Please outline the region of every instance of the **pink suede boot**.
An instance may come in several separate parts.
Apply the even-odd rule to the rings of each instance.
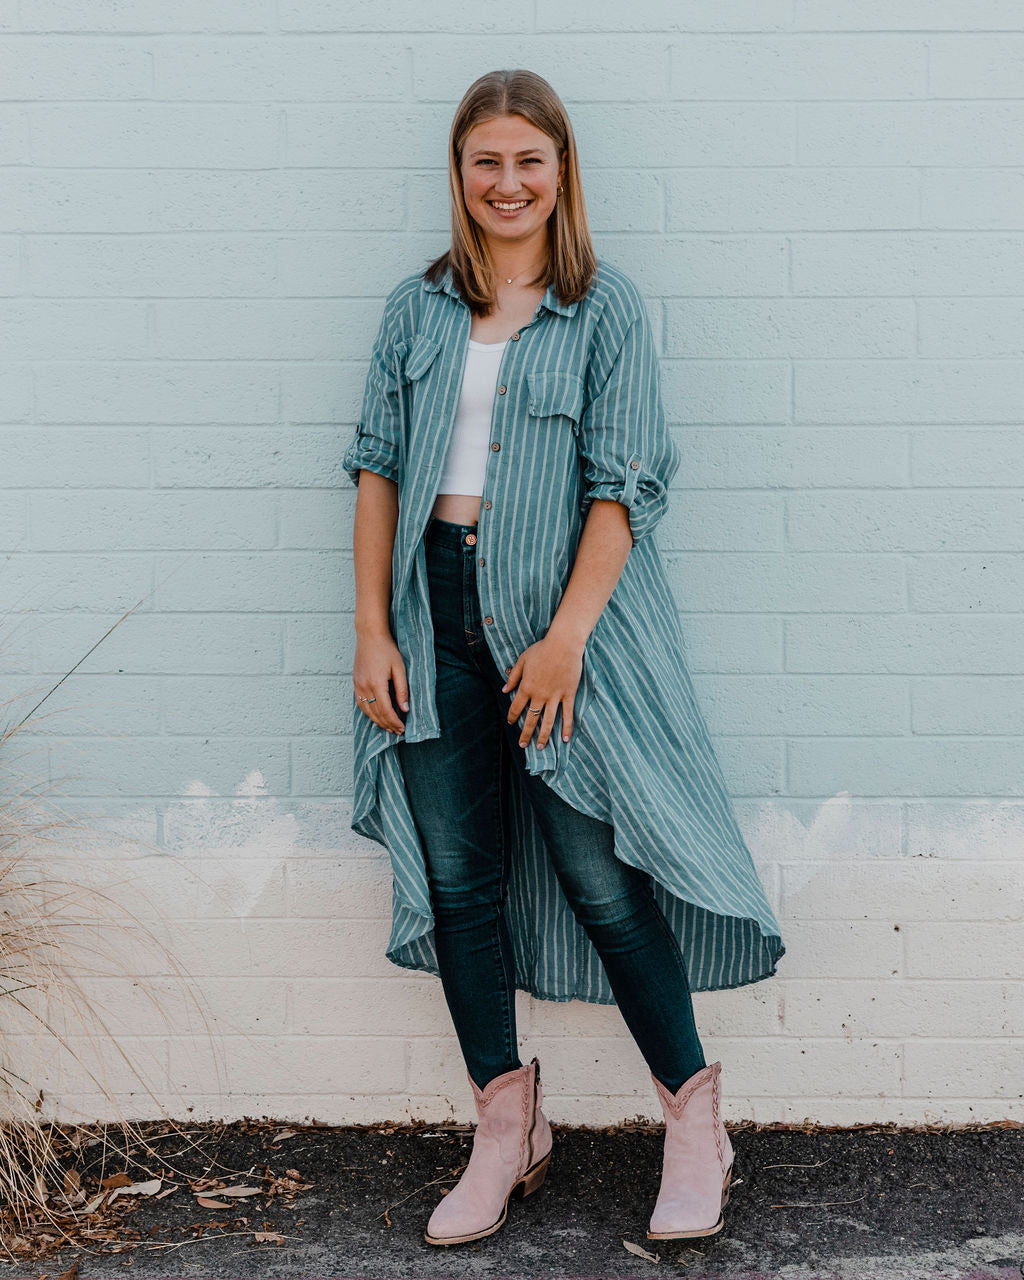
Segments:
[[[541,1110],[542,1096],[539,1061],[535,1055],[530,1063],[492,1079],[482,1091],[468,1074],[478,1116],[470,1159],[457,1185],[437,1204],[426,1227],[425,1238],[430,1244],[444,1245],[473,1241],[497,1231],[506,1220],[508,1200],[512,1194],[527,1196],[544,1182],[553,1142],[549,1122]]]
[[[719,1112],[721,1062],[715,1061],[692,1075],[674,1095],[652,1074],[665,1116],[666,1125],[663,1168],[659,1192],[647,1235],[650,1239],[669,1239],[710,1235],[722,1230],[724,1220],[721,1211],[728,1199],[734,1153],[729,1136]]]

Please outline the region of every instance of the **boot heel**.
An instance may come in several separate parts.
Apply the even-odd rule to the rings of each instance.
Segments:
[[[545,1178],[550,1158],[550,1152],[536,1164],[529,1169],[517,1183],[513,1193],[522,1198],[531,1193],[541,1186]]]

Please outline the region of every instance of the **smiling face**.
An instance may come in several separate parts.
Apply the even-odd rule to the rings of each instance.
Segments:
[[[558,187],[564,176],[564,162],[560,163],[554,140],[520,115],[502,115],[484,121],[469,131],[463,147],[460,170],[467,209],[486,238],[505,244],[521,243],[535,237],[546,237],[546,222],[556,205]]]

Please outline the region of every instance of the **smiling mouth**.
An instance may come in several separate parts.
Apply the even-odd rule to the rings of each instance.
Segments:
[[[492,200],[487,202],[498,211],[507,213],[516,212],[523,208],[527,207],[531,202],[530,200],[512,201],[513,202]]]

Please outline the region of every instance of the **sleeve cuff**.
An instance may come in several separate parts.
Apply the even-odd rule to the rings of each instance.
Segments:
[[[398,477],[397,463],[392,450],[386,447],[375,447],[372,441],[363,436],[356,439],[345,453],[342,464],[353,485],[358,486],[359,471],[364,469],[373,471],[397,483]]]
[[[641,454],[632,454],[627,460],[623,476],[618,479],[606,479],[590,485],[587,489],[584,500],[584,514],[594,499],[618,501],[628,509],[630,528],[634,545],[654,529],[665,509],[667,496],[665,488],[656,478],[643,473]]]

